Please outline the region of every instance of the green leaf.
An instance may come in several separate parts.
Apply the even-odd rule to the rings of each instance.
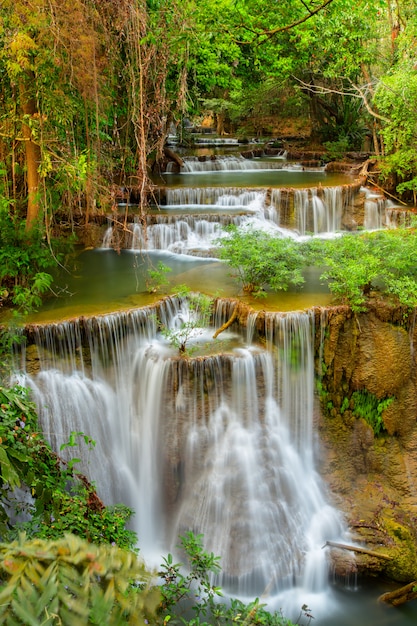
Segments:
[[[12,488],[20,486],[21,482],[20,477],[11,463],[9,458],[6,452],[6,448],[0,445],[0,464],[1,474],[5,482],[9,483]]]

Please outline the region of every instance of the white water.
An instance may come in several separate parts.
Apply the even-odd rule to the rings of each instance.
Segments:
[[[298,612],[302,603],[315,601],[314,616],[329,607],[328,568],[324,541],[339,538],[343,532],[343,521],[327,500],[325,490],[314,463],[313,318],[309,313],[267,314],[265,324],[266,348],[254,343],[251,329],[247,337],[222,332],[217,342],[233,341],[236,347],[224,349],[226,354],[192,360],[173,358],[172,348],[157,334],[152,308],[89,320],[64,323],[38,328],[37,341],[43,371],[23,381],[33,388],[43,427],[56,449],[69,438],[71,431],[84,431],[98,442],[83,470],[95,481],[105,502],[123,502],[135,510],[134,528],[138,533],[140,550],[150,564],[160,564],[161,556],[177,546],[178,536],[188,530],[204,534],[206,549],[220,555],[223,572],[219,582],[235,595],[252,598],[265,593],[271,607],[285,609],[287,616]],[[167,300],[161,307],[157,316],[171,328],[188,311],[178,300]],[[213,344],[212,332],[204,331],[194,341]],[[89,349],[82,354],[81,335],[88,336]],[[251,319],[248,328],[254,329],[256,320]]]
[[[230,187],[205,187],[203,188],[166,188],[166,196],[167,208],[180,205],[202,205],[206,209],[208,204],[218,208],[244,207],[248,210],[254,203],[256,207],[265,200],[266,191],[253,190]]]
[[[335,233],[341,230],[341,220],[343,208],[343,196],[341,187],[333,187],[331,188],[324,188],[322,197],[319,197],[316,189],[304,189],[296,190],[294,196],[294,210],[296,227],[300,235],[305,235],[309,232],[315,235],[322,233]]]
[[[216,239],[222,236],[224,226],[231,224],[241,227],[250,225],[256,229],[266,230],[277,235],[295,238],[310,235],[333,235],[340,231],[344,200],[341,187],[324,188],[320,197],[316,188],[295,190],[293,216],[289,221],[293,223],[284,229],[287,196],[282,194],[280,189],[272,189],[269,198],[266,190],[248,190],[236,188],[179,188],[166,190],[166,205],[160,207],[173,215],[157,215],[148,225],[145,233],[139,221],[127,225],[125,248],[136,250],[164,250],[179,254],[193,254],[214,248]],[[112,248],[113,228],[110,224],[104,235],[102,248]]]
[[[372,199],[365,200],[364,208],[365,208],[364,228],[367,230],[378,230],[382,228],[385,222],[385,200],[381,198],[374,198]]]
[[[282,162],[285,158],[285,151],[282,151],[282,154],[274,160],[247,159],[242,156],[217,156],[213,158],[203,159],[196,157],[184,157],[183,164],[181,171],[185,173],[193,173],[225,171],[265,171],[270,170],[283,169],[283,164]],[[167,169],[167,174],[172,171],[173,164],[170,162]]]

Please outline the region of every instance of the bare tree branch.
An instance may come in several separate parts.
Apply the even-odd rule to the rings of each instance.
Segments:
[[[318,85],[312,85],[303,81],[293,75],[294,80],[301,84],[303,89],[318,95],[333,94],[361,99],[365,107],[372,117],[379,119],[387,123],[391,123],[391,120],[381,115],[372,109],[367,99],[364,89],[355,84],[349,80],[353,90],[358,92],[339,90]]]
[[[357,90],[361,97],[365,106],[365,107],[372,117],[379,119],[386,122],[386,123],[390,123],[393,121],[381,115],[372,109],[362,89],[357,85],[356,85],[350,81],[353,89]]]
[[[288,31],[296,27],[305,22],[331,4],[335,0],[326,0],[314,9],[310,9],[304,0],[301,0],[301,2],[308,12],[305,16],[289,24],[271,29],[259,29],[261,30],[252,29],[242,22],[241,27],[245,30],[254,34],[256,38],[265,37],[268,39],[280,33]],[[244,45],[245,44],[250,44],[254,43],[254,39],[253,41],[236,41],[236,43]]]

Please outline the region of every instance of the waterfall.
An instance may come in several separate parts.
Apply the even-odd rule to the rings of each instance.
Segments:
[[[308,227],[309,199],[308,190],[304,189],[296,190],[294,194],[294,210],[296,218],[296,227],[300,235],[305,235],[307,231]]]
[[[341,229],[341,220],[343,208],[343,196],[341,187],[334,187],[330,188],[324,188],[322,195],[318,195],[317,188],[295,190],[294,199],[295,226],[300,234],[303,235],[310,231],[316,235],[322,233],[334,233]]]
[[[191,254],[195,256],[199,250],[204,252],[203,256],[207,256],[207,251],[215,247],[215,242],[222,234],[223,227],[229,224],[234,224],[238,227],[251,224],[254,229],[265,229],[280,236],[296,238],[311,234],[318,235],[338,233],[342,227],[342,217],[345,201],[342,186],[321,188],[294,189],[292,194],[278,188],[266,189],[247,189],[236,187],[198,187],[166,188],[164,192],[164,203],[160,207],[166,213],[148,216],[146,234],[138,219],[128,225],[123,234],[123,244],[117,239],[118,246],[129,249],[145,251],[156,250],[164,250],[177,254]],[[365,228],[382,228],[385,214],[385,206],[381,200],[367,199],[365,203]],[[110,224],[103,236],[102,248],[111,248],[113,241],[113,228]],[[396,214],[393,210],[390,214],[392,223],[394,223]],[[293,197],[293,204],[289,197]]]
[[[242,156],[218,156],[206,159],[195,157],[187,157],[183,159],[183,164],[181,171],[185,173],[201,172],[238,171],[260,171],[282,169],[282,161],[276,160],[259,160],[247,159]],[[168,163],[167,173],[172,172],[172,163]]]
[[[167,204],[164,208],[172,210],[193,206],[194,214],[183,213],[171,215],[156,215],[148,216],[146,234],[138,218],[133,222],[127,224],[123,234],[124,238],[123,248],[142,251],[161,250],[179,254],[195,254],[199,251],[205,251],[215,248],[216,240],[223,235],[223,227],[233,224],[239,227],[251,224],[257,229],[266,229],[281,235],[285,233],[279,226],[279,214],[274,206],[266,206],[266,191],[254,191],[242,190],[227,193],[225,189],[198,189],[186,188],[184,189],[167,190]],[[104,233],[102,249],[112,248],[113,236],[113,227],[109,226]],[[206,200],[215,201],[215,204],[206,205]],[[285,236],[294,236],[294,233],[287,232]],[[207,211],[214,210],[214,213],[201,213]],[[202,204],[195,205],[196,200]]]
[[[264,201],[266,191],[252,190],[230,187],[207,187],[203,188],[166,188],[166,208],[171,209],[175,207],[187,205],[203,205],[204,210],[207,210],[207,205],[211,205],[214,208],[247,208],[254,204],[257,206]]]
[[[381,198],[366,199],[364,205],[365,210],[364,225],[365,230],[376,230],[382,229],[385,219],[385,200]]]
[[[327,209],[327,217],[328,221],[324,231],[335,233],[341,229],[341,220],[343,208],[343,198],[342,189],[339,185],[335,187],[328,187],[324,188],[324,204]]]
[[[410,226],[411,222],[411,216],[409,211],[401,207],[395,206],[387,200],[386,204],[385,215],[385,219],[387,228],[405,228]]]
[[[290,591],[298,590],[302,602],[327,588],[326,551],[321,549],[326,540],[338,538],[344,529],[341,518],[326,500],[324,487],[314,467],[313,390],[314,367],[313,350],[314,315],[310,312],[285,314],[265,313],[265,344],[255,341],[256,315],[248,320],[248,335],[228,330],[212,341],[213,330],[202,329],[196,343],[210,344],[211,356],[180,359],[166,340],[157,333],[156,318],[172,329],[187,312],[184,299],[165,299],[158,307],[37,327],[33,330],[40,363],[38,375],[25,374],[23,383],[32,388],[43,429],[55,449],[68,440],[72,430],[86,433],[98,442],[81,469],[98,485],[99,493],[107,503],[123,502],[137,512],[132,524],[138,534],[141,553],[153,564],[160,563],[161,555],[174,549],[179,535],[188,530],[204,534],[206,548],[221,556],[222,572],[219,583],[236,595],[248,597],[268,592],[270,598],[290,599]],[[216,324],[231,309],[220,304]]]

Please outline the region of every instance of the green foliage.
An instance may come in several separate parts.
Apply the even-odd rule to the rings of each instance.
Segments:
[[[258,626],[292,626],[292,622],[286,619],[278,612],[268,612],[258,598],[247,604],[238,599],[231,598],[227,604],[219,601],[223,591],[211,582],[212,576],[220,572],[219,557],[205,551],[203,546],[202,535],[196,535],[189,532],[180,538],[181,544],[180,548],[186,555],[188,562],[187,573],[183,573],[184,567],[183,563],[175,563],[171,554],[164,558],[159,574],[164,583],[161,585],[162,599],[158,612],[164,624],[184,624],[190,626],[227,625],[236,624]],[[305,605],[301,612],[310,619],[309,610]],[[192,612],[194,617],[186,617]]]
[[[369,131],[364,118],[363,105],[361,100],[356,97],[347,95],[343,97],[337,95],[333,95],[331,105],[332,115],[326,117],[326,123],[321,126],[321,134],[323,138],[329,140],[323,143],[327,150],[327,153],[331,160],[341,159],[348,150],[361,150],[364,138]]]
[[[105,624],[109,626],[141,625],[149,622],[155,612],[160,596],[158,589],[150,586],[151,575],[134,553],[107,545],[95,546],[78,537],[69,534],[54,542],[39,540],[27,540],[24,535],[11,544],[0,544],[0,622],[6,626],[19,625],[29,626]]]
[[[332,161],[341,160],[344,156],[346,152],[349,148],[349,141],[346,137],[342,137],[334,141],[328,141],[323,143],[326,149],[326,157]]]
[[[0,510],[0,533],[4,540],[16,537],[23,528],[30,537],[38,536],[46,539],[62,537],[66,532],[80,535],[95,543],[115,543],[121,547],[131,549],[136,545],[136,534],[125,527],[132,514],[130,509],[122,505],[107,508],[97,496],[95,489],[84,476],[73,469],[79,458],[66,463],[50,449],[39,430],[35,406],[29,399],[27,389],[15,385],[12,389],[0,388],[0,457],[2,506]],[[79,436],[89,447],[94,443],[86,434],[73,432],[66,446],[74,447]],[[16,491],[17,487],[26,488],[33,498],[32,503],[26,503]],[[11,524],[10,516],[22,514],[30,520],[22,523]]]
[[[205,328],[209,324],[212,312],[213,300],[207,295],[200,293],[193,293],[186,286],[182,286],[176,294],[182,301],[185,309],[183,314],[180,317],[175,327],[169,328],[160,324],[161,334],[168,340],[172,347],[178,349],[180,355],[185,356],[190,355],[194,348],[188,346],[190,341],[203,333]]]
[[[53,281],[53,277],[49,274],[44,272],[39,272],[32,277],[30,287],[25,287],[17,284],[14,288],[14,293],[12,299],[12,303],[21,311],[28,313],[38,309],[42,303],[42,296],[49,291]]]
[[[407,307],[414,307],[417,303],[417,237],[414,229],[399,229],[387,231],[381,231],[373,233],[366,238],[370,252],[380,259],[382,269],[379,279],[387,295],[391,297],[396,304]]]
[[[242,230],[233,226],[227,228],[228,236],[218,240],[220,257],[236,270],[235,276],[239,279],[244,291],[256,295],[265,295],[267,289],[275,290],[287,289],[289,285],[301,285],[304,281],[301,270],[309,264],[324,267],[320,279],[326,282],[336,301],[350,306],[355,313],[365,311],[372,290],[389,299],[395,304],[411,308],[417,304],[417,237],[413,229],[386,230],[368,234],[347,234],[332,240],[323,240],[315,238],[301,244],[287,238],[277,237],[251,229]]]
[[[381,260],[370,252],[365,239],[359,236],[346,235],[329,242],[324,243],[324,253],[322,261],[326,268],[320,278],[329,281],[329,289],[335,296],[343,302],[350,305],[354,312],[360,312],[366,310],[366,292],[369,292],[372,282],[380,275],[382,267]]]
[[[252,294],[256,296],[265,295],[268,288],[274,290],[287,290],[290,285],[301,285],[304,281],[302,274],[302,269],[304,262],[300,247],[291,239],[280,237],[275,237],[264,232],[251,229],[239,229],[234,225],[226,228],[227,236],[217,240],[220,247],[219,254],[220,258],[226,261],[230,267],[236,270],[236,276],[242,285],[244,292]]]
[[[390,397],[380,400],[373,394],[366,390],[360,390],[353,392],[351,399],[353,403],[353,407],[352,412],[355,417],[364,419],[372,428],[376,437],[385,430],[383,419],[383,411],[390,406],[394,399],[394,397]]]
[[[13,304],[21,313],[27,313],[39,307],[42,301],[42,297],[49,291],[53,280],[51,275],[43,270],[51,269],[56,266],[57,260],[52,254],[51,250],[45,243],[41,232],[34,229],[29,235],[25,232],[23,223],[13,218],[9,211],[9,202],[4,198],[0,198],[0,286],[3,302]]]
[[[417,145],[417,117],[415,103],[417,95],[417,81],[414,63],[410,52],[414,47],[416,27],[415,15],[411,13],[405,19],[398,37],[396,41],[395,54],[391,68],[381,76],[373,100],[373,106],[377,108],[384,118],[380,133],[385,145],[385,155],[381,160],[382,179],[393,174],[397,185],[397,190],[400,194],[411,190],[415,200],[417,167],[416,149]]]
[[[342,404],[340,408],[340,414],[343,415],[343,414],[349,407],[349,399],[346,397],[344,397]]]
[[[171,268],[160,261],[158,264],[156,270],[153,266],[147,270],[146,287],[149,293],[160,293],[163,289],[169,285],[169,281],[166,275],[173,270]]]
[[[304,245],[304,253],[309,262],[326,266],[320,278],[328,282],[330,290],[340,302],[350,305],[354,312],[366,311],[367,299],[372,289],[377,289],[396,304],[411,308],[417,304],[417,238],[413,229],[399,229],[397,230],[381,231],[369,234],[361,234],[347,235],[328,241],[315,240]]]

